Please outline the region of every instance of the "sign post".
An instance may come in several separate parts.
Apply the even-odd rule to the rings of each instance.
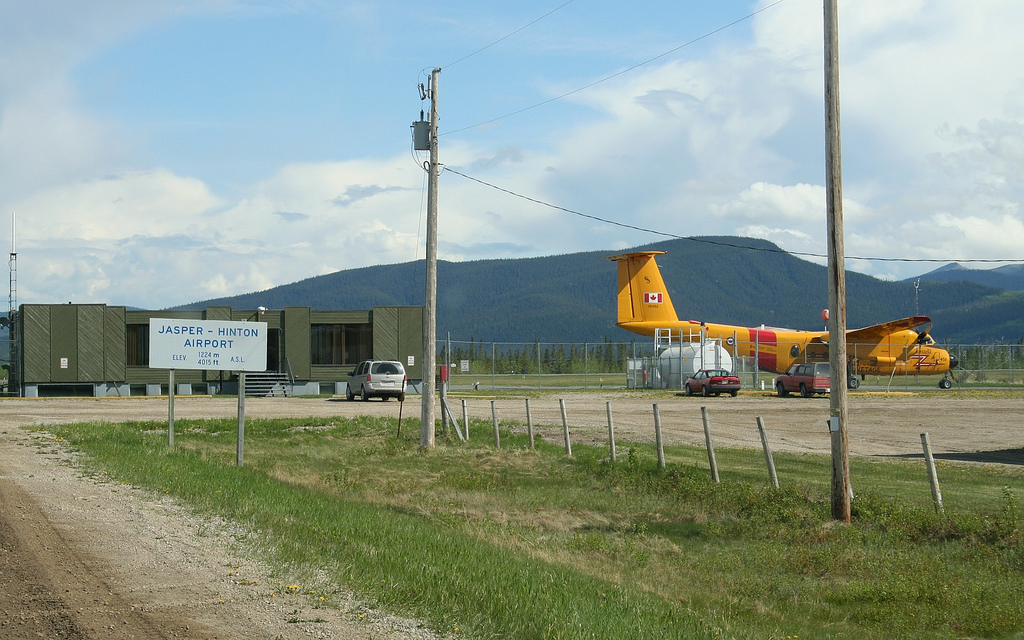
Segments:
[[[173,447],[173,419],[174,373],[175,369],[200,370],[223,370],[239,372],[238,405],[238,439],[236,465],[243,466],[245,371],[265,371],[267,364],[267,322],[150,318],[149,346],[150,368],[169,369],[169,444]]]
[[[244,463],[244,425],[245,403],[245,370],[239,372],[238,410],[236,449],[236,466],[242,467]]]
[[[174,406],[175,384],[175,370],[172,368],[168,370],[168,391],[168,442],[169,448],[174,448]]]

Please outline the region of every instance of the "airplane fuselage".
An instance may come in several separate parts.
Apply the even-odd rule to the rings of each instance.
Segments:
[[[679,319],[655,260],[662,251],[645,251],[609,257],[618,264],[617,326],[639,334],[654,337],[660,332],[672,332],[674,340],[690,342],[717,340],[733,355],[752,358],[760,370],[783,373],[795,362],[829,362],[829,332],[765,327],[747,327]],[[920,333],[914,329],[930,322],[928,316],[912,316],[870,326],[846,331],[848,381],[853,386],[858,375],[944,375],[939,387],[950,388],[947,372],[957,366],[956,358],[937,346],[926,330]]]
[[[759,370],[783,374],[792,364],[799,362],[827,362],[829,358],[828,332],[758,327],[748,327],[692,321],[670,322],[621,322],[616,325],[638,334],[654,337],[658,331],[672,330],[683,341],[697,342],[703,339],[717,340],[734,356],[748,357],[755,361]],[[876,342],[847,340],[847,354],[850,364],[850,373],[857,375],[919,375],[942,374],[950,370],[951,359],[949,353],[944,349],[920,342],[920,334],[909,329],[887,333],[882,340]]]

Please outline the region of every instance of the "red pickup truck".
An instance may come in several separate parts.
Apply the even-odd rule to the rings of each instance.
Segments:
[[[815,394],[822,394],[830,392],[830,363],[817,363],[805,363],[792,365],[787,372],[778,376],[775,385],[779,396],[784,397],[792,393],[799,392],[802,397],[809,397]]]

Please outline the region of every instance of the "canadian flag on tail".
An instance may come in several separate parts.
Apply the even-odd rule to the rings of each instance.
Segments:
[[[663,293],[659,292],[654,293],[650,292],[644,292],[644,304],[659,304],[663,303]]]

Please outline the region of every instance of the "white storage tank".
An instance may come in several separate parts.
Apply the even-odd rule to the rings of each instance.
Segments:
[[[719,341],[706,341],[702,343],[693,342],[665,348],[660,354],[658,360],[658,369],[661,381],[665,388],[681,388],[686,378],[696,371],[706,368],[720,368],[733,372],[733,359],[727,350],[722,347]]]

